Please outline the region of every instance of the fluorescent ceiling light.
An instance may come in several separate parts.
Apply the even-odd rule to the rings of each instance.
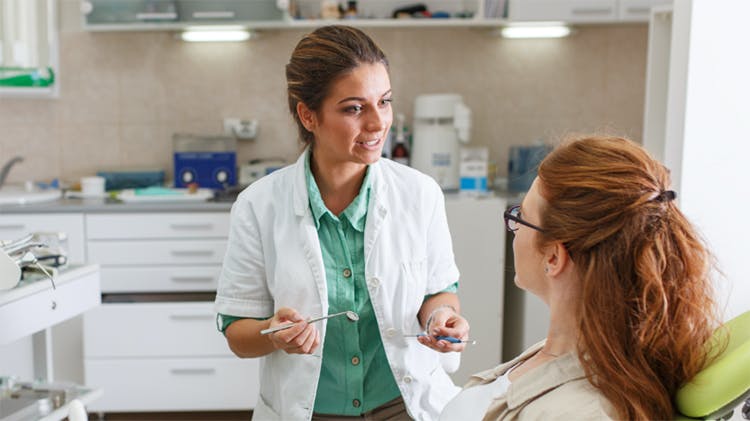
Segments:
[[[251,38],[251,33],[248,31],[243,29],[223,30],[189,29],[181,33],[182,40],[190,42],[212,42],[245,41]]]
[[[508,26],[501,29],[501,36],[505,38],[559,38],[568,36],[571,32],[571,28],[561,23],[546,23],[544,24],[528,24]]]

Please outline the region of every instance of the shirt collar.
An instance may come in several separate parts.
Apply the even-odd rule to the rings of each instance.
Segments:
[[[364,231],[371,187],[370,166],[368,165],[366,170],[365,177],[359,192],[352,203],[342,212],[340,218],[333,214],[325,205],[316,182],[310,168],[310,161],[312,154],[308,154],[305,164],[305,176],[309,198],[310,208],[316,225],[316,229],[320,229],[320,221],[325,215],[329,215],[334,221],[344,218],[349,221],[353,228],[360,232]]]

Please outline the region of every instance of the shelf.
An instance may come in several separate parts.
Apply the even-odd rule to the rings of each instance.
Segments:
[[[504,19],[449,18],[451,19],[351,19],[329,20],[302,20],[280,21],[259,21],[231,22],[232,27],[241,27],[254,30],[283,30],[310,29],[328,25],[345,25],[363,28],[434,28],[457,27],[498,27],[507,25],[508,21]],[[180,31],[189,28],[198,28],[212,25],[182,23],[155,23],[133,24],[107,24],[87,25],[86,29],[93,32],[102,31]]]

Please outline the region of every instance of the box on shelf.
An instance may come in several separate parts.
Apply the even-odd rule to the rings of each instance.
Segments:
[[[222,189],[236,184],[236,140],[230,136],[211,136],[188,134],[174,134],[173,139],[174,165],[174,187],[186,187],[196,182],[200,187],[218,189]]]

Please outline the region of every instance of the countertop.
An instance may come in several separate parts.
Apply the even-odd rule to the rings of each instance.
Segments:
[[[127,203],[109,198],[65,198],[54,201],[21,205],[0,205],[0,214],[16,214],[71,213],[100,213],[161,212],[229,212],[234,201],[234,197],[223,200],[211,200],[200,202],[179,202]],[[507,200],[509,204],[520,203],[524,193],[513,193],[505,191],[493,191],[486,195],[476,197],[479,201],[485,198],[502,198]],[[446,201],[464,197],[466,196],[460,192],[445,192]]]
[[[60,200],[22,205],[6,205],[0,206],[0,214],[57,213],[82,213],[86,212],[97,213],[157,212],[195,212],[230,211],[233,201],[178,202],[127,203],[112,199],[96,198],[79,199],[71,198],[65,198]]]

